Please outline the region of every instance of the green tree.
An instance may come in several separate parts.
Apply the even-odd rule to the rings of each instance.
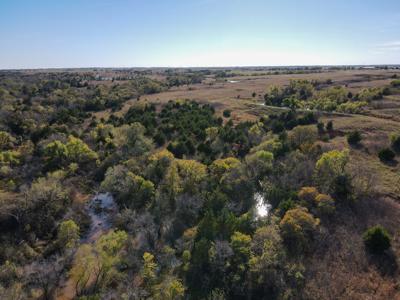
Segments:
[[[289,251],[293,251],[295,253],[300,253],[308,249],[311,241],[319,223],[319,219],[314,218],[314,216],[309,213],[307,209],[302,207],[298,207],[287,211],[284,216],[280,222],[280,227],[282,234],[282,236]]]
[[[115,128],[112,133],[113,137],[113,141],[116,146],[121,152],[125,156],[139,156],[144,154],[150,151],[153,147],[152,140],[146,137],[145,134],[146,129],[139,123],[136,122],[130,125],[124,125],[120,127]]]
[[[363,234],[363,238],[365,245],[370,252],[376,254],[381,254],[386,250],[390,248],[391,244],[391,239],[389,234],[385,228],[380,225],[377,225],[370,228]]]
[[[75,285],[77,295],[81,294],[90,287],[93,291],[97,291],[102,287],[106,286],[112,282],[118,282],[122,275],[118,272],[117,266],[122,262],[122,251],[125,247],[128,236],[124,231],[110,231],[110,232],[102,236],[96,241],[94,245],[84,244],[78,249],[71,269],[69,274]]]
[[[157,277],[156,270],[157,272],[157,264],[156,264],[154,255],[146,251],[143,255],[143,266],[141,270],[141,275],[143,278],[147,287],[149,287],[154,284]]]
[[[65,249],[69,249],[74,248],[77,244],[79,240],[80,235],[79,234],[79,226],[72,220],[66,220],[61,223],[58,229],[57,242],[58,243],[60,247],[64,247]]]
[[[359,131],[355,130],[355,131],[350,132],[347,137],[347,140],[350,145],[354,145],[354,146],[359,144],[362,138],[361,133]]]
[[[69,198],[68,191],[61,183],[62,175],[59,173],[53,173],[44,178],[40,178],[36,180],[25,194],[25,203],[22,208],[23,221],[26,231],[32,231],[40,237],[44,237],[51,233],[55,226],[56,221],[61,217],[66,207],[70,200]]]
[[[334,192],[334,186],[336,179],[340,176],[346,175],[345,168],[347,164],[349,159],[348,150],[340,151],[335,150],[324,153],[317,162],[315,167],[314,178],[318,186],[320,191],[327,193]]]
[[[383,162],[387,162],[391,161],[395,158],[395,154],[392,150],[388,148],[383,148],[385,149],[380,150],[378,154],[379,159]]]

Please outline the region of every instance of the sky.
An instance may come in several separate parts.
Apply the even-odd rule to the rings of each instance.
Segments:
[[[400,64],[400,0],[394,0],[185,0],[0,0],[0,69],[80,67],[187,67],[242,66],[318,65],[369,64]]]

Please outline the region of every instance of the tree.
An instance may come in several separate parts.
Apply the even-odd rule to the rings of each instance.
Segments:
[[[394,152],[395,151],[396,153],[400,153],[400,135],[398,134],[393,134],[391,137],[391,146]]]
[[[101,188],[103,191],[112,193],[116,198],[117,202],[122,206],[138,209],[142,208],[153,200],[155,192],[155,186],[151,181],[147,180],[140,176],[128,171],[126,167],[118,164],[117,166],[109,168],[106,173],[104,180],[101,184]]]
[[[279,298],[279,295],[283,294],[286,289],[285,282],[285,274],[283,266],[286,264],[286,253],[283,247],[283,243],[279,228],[274,222],[273,224],[258,228],[254,235],[252,242],[252,257],[249,262],[250,266],[252,290],[252,296],[255,298],[262,297],[265,295],[271,295],[272,298]]]
[[[15,140],[10,134],[4,131],[0,131],[0,151],[8,149],[12,147],[13,143]]]
[[[288,137],[290,142],[293,147],[299,147],[305,144],[313,144],[316,140],[318,135],[317,132],[316,128],[313,126],[298,126],[293,129],[293,130],[289,132],[289,136]]]
[[[117,267],[122,261],[122,250],[124,249],[128,236],[124,231],[110,231],[110,232],[102,236],[96,241],[94,245],[84,244],[78,249],[70,272],[70,276],[75,285],[77,295],[79,296],[83,292],[90,288],[93,292],[113,281],[117,282],[120,277]]]
[[[274,158],[273,154],[270,152],[262,150],[253,153],[246,156],[246,164],[249,171],[251,177],[255,179],[260,179],[271,171]]]
[[[227,172],[228,172],[233,168],[240,166],[240,161],[237,159],[233,157],[229,157],[222,159],[218,159],[213,162],[210,167],[211,173],[219,179],[222,179],[223,175]]]
[[[302,207],[298,207],[287,211],[284,216],[280,222],[280,227],[284,241],[289,251],[293,251],[295,253],[300,253],[305,250],[309,249],[309,245],[319,224],[319,219],[314,218],[314,216],[309,213],[307,209]]]
[[[383,148],[385,149],[380,150],[378,154],[379,159],[383,162],[387,162],[391,161],[395,158],[395,154],[392,150],[388,148]]]
[[[69,136],[68,141],[66,144],[67,155],[68,163],[77,163],[81,166],[97,160],[99,158],[98,157],[97,153],[90,149],[88,145],[81,140],[72,136]]]
[[[153,145],[152,140],[144,136],[146,129],[139,123],[136,122],[130,125],[124,125],[120,127],[116,127],[113,131],[112,135],[114,136],[113,141],[114,143],[124,156],[139,156],[144,154],[148,152],[152,149]]]
[[[234,253],[230,260],[230,263],[232,267],[231,273],[229,277],[229,281],[228,285],[232,298],[240,298],[245,296],[248,292],[248,286],[246,280],[249,267],[249,262],[251,255],[251,236],[238,232],[233,232],[235,233],[231,236],[230,245]]]
[[[332,132],[333,130],[333,120],[332,122],[331,120],[327,122],[326,129],[328,132]]]
[[[174,157],[172,153],[165,149],[162,150],[157,152],[151,155],[150,156],[148,160],[148,165],[146,169],[146,173],[147,173],[149,178],[155,183],[157,184],[164,178],[169,167],[173,162],[174,161]]]
[[[298,193],[298,196],[299,200],[304,201],[304,202],[307,207],[311,207],[314,203],[318,194],[318,190],[314,187],[302,187]]]
[[[329,195],[323,194],[318,194],[315,199],[316,204],[318,212],[323,215],[327,215],[328,216],[334,213],[335,209],[335,202],[333,198]]]
[[[54,173],[45,178],[40,178],[34,182],[29,190],[25,194],[25,205],[21,208],[23,211],[23,222],[27,231],[32,231],[40,237],[44,237],[52,232],[55,226],[56,220],[62,216],[66,206],[69,202],[69,197],[68,192],[60,182],[61,176],[59,173]]]
[[[57,242],[60,247],[65,247],[65,249],[69,249],[74,248],[79,240],[79,226],[72,220],[66,220],[61,223],[59,227],[58,232]]]
[[[88,145],[81,140],[72,136],[69,136],[68,140],[65,144],[58,140],[52,142],[46,145],[43,150],[43,156],[48,168],[51,170],[59,169],[64,167],[72,163],[77,163],[81,168],[92,162],[95,162],[98,158],[97,153],[90,149]]]
[[[159,284],[152,289],[156,290],[154,291],[152,296],[157,300],[176,300],[183,299],[185,288],[181,280],[171,276],[167,276],[167,278],[165,279]]]
[[[223,111],[223,115],[225,118],[229,118],[231,115],[231,111],[229,110],[225,110]]]
[[[175,162],[179,176],[181,184],[182,191],[185,193],[194,194],[198,191],[202,182],[206,179],[207,173],[207,167],[201,163],[194,160],[176,160]]]
[[[357,145],[358,145],[362,138],[361,133],[359,131],[355,130],[355,131],[350,132],[347,137],[347,140],[349,144],[354,146]]]
[[[68,157],[67,146],[60,141],[56,140],[46,145],[43,151],[44,159],[46,164],[48,168],[52,170],[63,167]]]
[[[365,245],[370,252],[374,254],[381,254],[386,250],[390,248],[391,244],[391,239],[389,234],[385,228],[380,225],[377,225],[370,228],[363,234],[363,238]]]
[[[145,252],[143,255],[143,266],[141,271],[141,275],[143,278],[145,282],[146,286],[150,287],[155,281],[156,277],[157,265],[155,262],[154,254],[153,256],[151,253]]]
[[[316,164],[314,174],[314,179],[318,186],[320,191],[324,192],[329,193],[334,191],[334,184],[336,179],[340,176],[345,175],[345,168],[348,162],[349,158],[348,154],[348,150],[340,151],[334,150],[322,154],[322,155]]]

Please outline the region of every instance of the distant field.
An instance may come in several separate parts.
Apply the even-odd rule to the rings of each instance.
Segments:
[[[341,70],[339,71],[328,71],[320,73],[300,74],[264,75],[257,76],[247,75],[232,77],[227,78],[225,81],[208,78],[205,83],[199,84],[186,85],[178,87],[174,87],[164,92],[150,95],[143,96],[141,99],[151,103],[160,104],[168,102],[170,100],[183,99],[196,100],[200,102],[204,102],[211,103],[220,114],[225,109],[229,109],[233,111],[233,118],[237,120],[250,119],[254,119],[259,113],[254,107],[250,109],[249,105],[257,103],[263,103],[263,96],[270,85],[277,85],[281,86],[286,85],[293,79],[301,79],[325,81],[331,79],[334,85],[339,85],[346,86],[351,92],[356,92],[365,87],[381,87],[387,85],[392,81],[391,77],[395,74],[400,74],[400,70]],[[120,115],[127,111],[131,105],[138,101],[133,99],[126,102],[123,108],[116,115]],[[105,117],[104,112],[100,112],[98,116]],[[394,97],[393,101],[398,101],[400,97]],[[253,92],[257,95],[252,97]]]

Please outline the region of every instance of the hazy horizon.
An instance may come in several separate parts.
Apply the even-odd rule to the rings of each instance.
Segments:
[[[358,65],[393,65],[400,62],[400,2],[392,0],[379,1],[339,0],[332,3],[322,3],[316,0],[307,0],[296,2],[288,0],[280,1],[201,0],[188,2],[183,0],[151,1],[104,0],[96,1],[17,1],[5,0],[0,3],[0,28],[3,44],[0,50],[0,69],[94,68],[160,68],[193,67],[310,66]]]

